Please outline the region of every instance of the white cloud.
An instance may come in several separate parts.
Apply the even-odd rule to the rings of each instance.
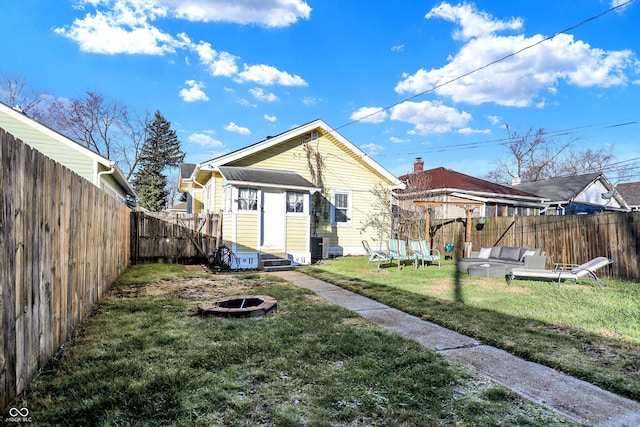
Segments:
[[[281,71],[272,66],[262,64],[249,66],[245,63],[243,71],[237,74],[237,80],[240,82],[253,82],[267,86],[275,84],[285,86],[307,86],[306,81],[297,75],[292,75],[284,71]]]
[[[151,3],[145,3],[126,1],[105,2],[111,9],[103,10],[96,10],[95,14],[88,13],[81,19],[75,19],[70,26],[55,28],[54,32],[77,42],[81,50],[87,52],[105,54],[138,54],[161,55],[174,52],[176,48],[183,46],[184,42],[181,37],[174,37],[162,31],[149,23],[157,18],[165,16],[167,12],[165,8],[155,6]]]
[[[131,54],[164,55],[182,49],[195,53],[212,76],[234,77],[239,82],[252,82],[265,85],[308,86],[302,77],[288,73],[269,65],[245,65],[240,73],[237,63],[240,58],[228,52],[215,50],[210,43],[203,41],[196,43],[184,32],[174,36],[162,30],[153,23],[160,18],[187,19],[191,21],[220,21],[244,24],[254,23],[271,27],[289,26],[300,18],[308,19],[311,9],[304,0],[271,0],[267,1],[241,0],[230,1],[226,0],[77,0],[83,8],[91,6],[95,10],[76,20],[70,25],[54,29],[54,32],[75,41],[82,51],[103,54]],[[184,59],[189,64],[189,58]]]
[[[493,115],[486,115],[487,118],[492,125],[497,125],[501,123],[502,121],[502,117]]]
[[[444,2],[433,8],[425,17],[426,19],[435,18],[441,18],[456,23],[460,28],[455,30],[453,36],[455,39],[466,40],[493,34],[498,31],[507,30],[520,30],[524,24],[520,18],[512,18],[507,21],[496,20],[490,15],[485,12],[478,11],[473,4],[462,4],[454,6]]]
[[[186,102],[204,101],[208,101],[209,99],[205,92],[202,90],[206,85],[202,82],[197,82],[194,80],[188,80],[184,83],[190,87],[184,88],[180,90],[179,94],[182,99]]]
[[[382,151],[384,150],[384,147],[380,145],[373,143],[367,143],[369,144],[364,144],[360,145],[360,148],[365,152],[371,156],[373,156],[377,155]]]
[[[469,127],[466,127],[459,129],[455,132],[464,135],[484,134],[488,134],[491,133],[491,129],[474,129]]]
[[[395,143],[406,143],[412,141],[409,139],[403,139],[395,137],[391,137],[389,138],[390,142]]]
[[[445,106],[438,102],[433,102],[428,101],[416,102],[406,101],[392,108],[391,119],[404,122],[410,123],[415,126],[413,130],[408,133],[413,134],[426,135],[440,133],[446,133],[464,127],[468,122],[472,120],[472,116],[466,112],[461,112],[451,107]]]
[[[267,93],[261,88],[251,88],[253,89],[249,89],[249,91],[254,97],[255,98],[261,101],[268,102],[273,102],[278,100],[278,98],[275,94],[271,93]]]
[[[351,114],[350,119],[370,123],[375,123],[375,124],[383,122],[387,116],[387,112],[383,109],[379,107],[361,107],[356,111]]]
[[[496,35],[496,31],[521,29],[521,21],[515,18],[505,21],[499,21],[467,4],[456,6],[443,3],[426,14],[427,18],[442,18],[456,23],[459,27],[454,35],[466,42],[447,64],[440,68],[427,70],[421,69],[411,75],[407,75],[394,87],[397,93],[414,95],[434,89],[438,95],[448,97],[454,101],[475,104],[491,102],[501,105],[522,107],[537,104],[536,99],[541,91],[545,91],[563,81],[569,84],[584,87],[608,87],[627,83],[626,71],[632,69],[637,60],[630,50],[610,51],[594,48],[568,34],[560,34],[531,48],[526,49],[514,56],[462,78],[460,76],[542,41],[545,37],[539,34],[528,37],[521,35]]]
[[[230,132],[238,133],[242,135],[249,135],[252,133],[251,132],[248,128],[239,126],[233,122],[230,122],[226,127],[225,125],[224,129]]]
[[[226,22],[240,24],[256,24],[268,27],[284,27],[295,23],[300,19],[309,19],[312,10],[305,1],[297,0],[272,0],[266,1],[244,0],[157,0],[158,3],[163,5],[177,17],[191,21],[210,22]]]
[[[266,114],[262,117],[264,117],[264,119],[268,121],[273,123],[273,122],[277,121],[277,117],[275,116],[270,116]]]
[[[189,142],[197,144],[202,146],[215,148],[224,147],[224,145],[221,141],[217,140],[210,136],[205,133],[194,133],[188,136],[188,140]]]
[[[322,98],[310,97],[305,97],[302,99],[302,103],[305,105],[309,106],[316,105],[317,103],[322,101]]]
[[[402,44],[398,45],[392,46],[391,51],[398,52],[402,52],[404,49],[404,44]]]

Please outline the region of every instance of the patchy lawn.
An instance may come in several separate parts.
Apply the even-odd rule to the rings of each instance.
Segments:
[[[124,274],[68,343],[36,378],[12,406],[29,409],[34,424],[47,426],[72,425],[208,426],[212,425],[251,426],[310,425],[314,426],[415,425],[574,425],[571,421],[527,401],[499,385],[471,376],[465,367],[450,362],[434,352],[366,322],[352,312],[330,304],[310,292],[267,275],[208,275],[187,273],[183,267],[160,264],[136,266]],[[246,319],[205,318],[196,313],[197,302],[238,294],[262,294],[278,299],[279,312],[265,317]]]
[[[415,269],[409,265],[399,271],[395,266],[376,271],[365,257],[342,257],[305,268],[304,272],[422,318],[459,332],[522,357],[554,368],[640,402],[640,287],[638,283],[606,281],[607,286],[602,290],[587,281],[576,283],[569,282],[563,283],[517,280],[508,286],[503,278],[489,279],[457,274],[454,261],[445,262],[440,270],[437,266]]]

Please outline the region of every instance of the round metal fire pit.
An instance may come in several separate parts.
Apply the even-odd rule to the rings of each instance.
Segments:
[[[203,302],[198,305],[198,312],[203,315],[209,316],[209,315],[221,317],[234,318],[239,318],[263,316],[277,311],[277,300],[268,296],[244,295],[227,297],[212,301]]]

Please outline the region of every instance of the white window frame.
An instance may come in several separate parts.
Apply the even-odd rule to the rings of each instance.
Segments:
[[[257,213],[259,209],[259,201],[260,195],[258,189],[254,187],[237,187],[237,198],[236,207],[238,212],[244,212]],[[249,190],[250,194],[254,194],[255,198],[251,198],[246,200],[255,200],[255,208],[251,209],[242,209],[241,207],[242,203],[241,194],[243,190]]]
[[[300,191],[286,191],[285,200],[285,205],[286,203],[285,209],[286,215],[295,216],[302,216],[307,214],[308,210],[308,200],[309,198],[307,193]],[[302,211],[299,212],[289,211],[289,194],[299,194],[302,198]]]
[[[341,190],[337,189],[331,191],[331,204],[330,221],[332,226],[341,227],[346,227],[351,226],[352,222],[352,194],[351,190]],[[337,222],[336,219],[336,195],[347,195],[346,218],[347,220],[343,222]]]
[[[232,212],[233,210],[233,188],[230,186],[225,186],[224,188],[223,186],[222,197],[223,212]]]

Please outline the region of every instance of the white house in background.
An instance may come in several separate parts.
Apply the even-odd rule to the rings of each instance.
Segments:
[[[23,113],[0,102],[0,127],[24,143],[71,170],[89,181],[99,188],[131,207],[135,206],[135,193],[122,172],[115,163],[79,144],[35,120]]]
[[[630,211],[630,207],[621,195],[602,172],[555,178],[533,182],[522,183],[513,187],[546,198],[545,208],[541,214],[548,215],[563,215],[592,213],[606,211]]]

